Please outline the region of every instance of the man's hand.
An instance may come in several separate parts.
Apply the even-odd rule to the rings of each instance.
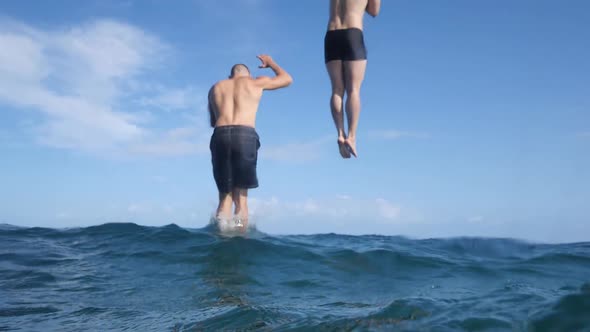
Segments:
[[[257,58],[263,63],[258,67],[261,68],[266,68],[270,67],[271,64],[275,62],[274,61],[271,56],[267,55],[258,55]]]
[[[265,90],[272,90],[285,87],[292,83],[292,79],[290,75],[284,70],[268,55],[258,55],[257,57],[262,63],[258,68],[271,68],[277,76],[273,77],[263,76],[257,78],[256,81],[257,85]]]

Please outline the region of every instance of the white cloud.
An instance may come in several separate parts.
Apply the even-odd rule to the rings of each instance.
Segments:
[[[57,213],[55,217],[56,219],[61,220],[67,219],[71,219],[71,214],[67,212],[62,211],[62,212]]]
[[[147,92],[153,95],[153,90],[137,90],[138,82],[145,78],[144,74],[157,70],[164,62],[172,49],[156,37],[134,26],[110,20],[100,20],[64,29],[42,31],[15,21],[0,20],[0,43],[3,49],[0,53],[0,102],[19,109],[36,111],[42,115],[42,122],[35,124],[31,130],[40,144],[95,153],[124,154],[172,155],[196,153],[200,151],[204,138],[194,133],[186,134],[190,130],[202,129],[205,124],[204,120],[192,123],[194,128],[156,130],[148,126],[154,117],[150,113],[126,110],[124,104],[131,103],[133,98],[140,99],[137,103],[166,110],[194,108],[202,99],[195,88],[179,88],[158,87],[154,98],[137,96]],[[195,143],[195,135],[202,140]],[[181,136],[178,131],[186,131]]]
[[[382,198],[378,198],[375,202],[376,202],[378,208],[379,214],[382,218],[381,220],[390,221],[395,221],[399,216],[401,211],[401,207],[393,204],[386,200]]]
[[[366,234],[377,233],[398,234],[425,227],[423,221],[415,217],[411,209],[407,209],[387,199],[363,198],[352,197],[344,199],[334,196],[332,197],[311,197],[304,199],[286,200],[274,197],[268,199],[255,197],[249,199],[250,220],[258,225],[259,229],[265,232],[287,234],[302,234],[325,233],[333,232],[351,234]]]
[[[319,159],[322,154],[322,148],[333,139],[324,137],[312,141],[272,145],[269,146],[263,145],[260,150],[260,158],[278,161],[293,161],[304,162],[313,161]]]
[[[131,203],[127,208],[127,212],[131,213],[132,214],[142,213],[147,211],[146,207],[138,203]]]
[[[380,139],[391,140],[403,138],[409,138],[424,139],[431,138],[429,134],[424,132],[410,131],[388,130],[374,130],[369,132],[369,137],[374,138]]]
[[[300,209],[302,213],[307,214],[312,214],[317,213],[320,211],[320,207],[317,202],[312,199],[309,199],[302,203]]]
[[[253,197],[248,199],[248,205],[250,214],[254,216],[264,216],[271,215],[276,212],[280,208],[279,204],[279,200],[275,197],[271,197],[270,199],[261,199]]]
[[[478,216],[474,216],[467,218],[467,221],[470,223],[480,223],[484,221],[484,220],[483,216],[477,215]]]
[[[206,102],[203,97],[204,97],[195,87],[189,87],[181,89],[167,89],[163,87],[157,87],[155,92],[150,96],[143,97],[139,100],[139,104],[145,107],[152,107],[161,110],[169,111],[197,109],[199,105],[204,105]]]
[[[289,219],[289,217],[302,216],[313,218],[334,224],[345,224],[349,222],[358,222],[358,220],[373,221],[381,224],[402,223],[401,217],[402,207],[383,198],[373,199],[359,199],[348,197],[344,200],[340,195],[333,198],[325,198],[321,199],[313,198],[308,198],[304,200],[299,200],[285,201],[273,196],[269,199],[251,198],[249,202],[250,213],[254,219],[277,220]]]
[[[170,130],[163,133],[155,134],[150,137],[145,139],[141,142],[129,145],[128,152],[133,155],[154,156],[171,156],[188,155],[208,152],[208,140],[211,134],[202,130],[198,124],[191,127],[181,127]]]

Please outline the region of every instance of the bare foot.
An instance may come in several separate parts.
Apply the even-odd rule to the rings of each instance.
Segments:
[[[352,138],[348,137],[345,141],[344,144],[347,149],[348,151],[349,149],[349,153],[353,155],[355,158],[359,156],[357,156],[356,147],[356,143],[354,138]]]
[[[349,150],[346,146],[345,142],[346,142],[345,138],[343,137],[339,137],[338,140],[338,144],[340,153],[342,157],[343,158],[347,159],[351,157]]]
[[[247,218],[243,218],[238,216],[234,216],[234,225],[236,230],[243,234],[247,232],[248,228],[248,220]]]

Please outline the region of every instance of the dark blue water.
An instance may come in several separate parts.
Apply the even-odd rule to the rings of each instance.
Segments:
[[[402,331],[590,331],[590,243],[555,245],[532,244],[513,240],[474,238],[415,240],[400,237],[380,236],[348,236],[331,234],[304,236],[271,236],[254,231],[246,237],[220,237],[212,227],[201,229],[183,229],[173,225],[162,227],[145,227],[132,224],[106,224],[101,226],[63,230],[0,226],[0,330],[17,331],[106,331],[110,330],[161,331],[241,330]]]

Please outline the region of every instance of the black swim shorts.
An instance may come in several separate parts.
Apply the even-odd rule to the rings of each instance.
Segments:
[[[210,145],[214,178],[219,192],[226,193],[230,192],[235,188],[248,189],[258,187],[258,182],[256,170],[257,164],[258,150],[260,146],[259,137],[254,128],[245,126],[235,125],[216,127],[211,138]]]
[[[351,28],[349,29],[344,29],[327,31],[324,41],[325,59],[326,63],[333,60],[351,61],[356,60],[362,60],[367,59],[367,52],[364,41],[363,31],[357,28]]]

